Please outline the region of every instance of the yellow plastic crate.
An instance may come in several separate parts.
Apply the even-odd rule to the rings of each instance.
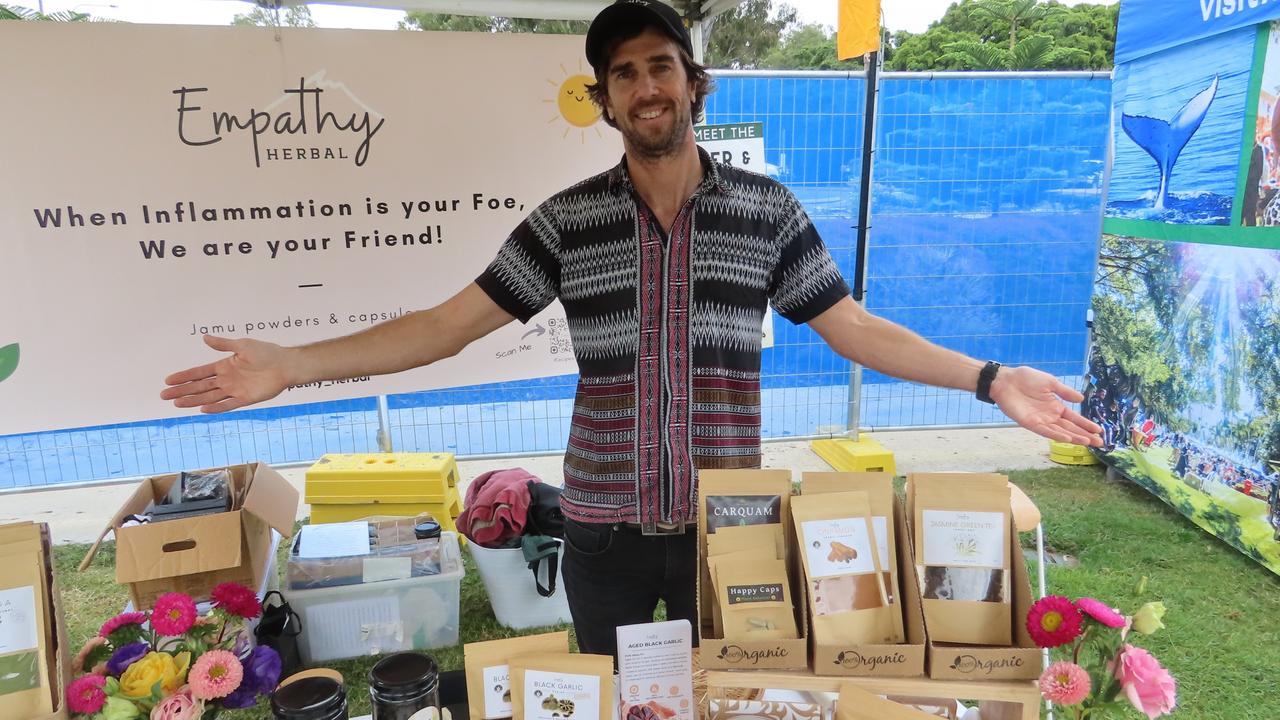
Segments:
[[[865,435],[859,435],[858,440],[839,438],[816,440],[811,443],[811,448],[838,472],[886,472],[896,475],[896,467],[893,453],[875,440]]]
[[[306,502],[311,505],[311,523],[342,522],[375,515],[413,516],[426,512],[435,517],[447,531],[455,529],[453,521],[462,511],[462,499],[457,486],[457,466],[452,453],[377,453],[373,454],[325,454],[306,473]]]

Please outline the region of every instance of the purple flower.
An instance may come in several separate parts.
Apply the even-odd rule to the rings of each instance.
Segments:
[[[257,702],[258,696],[269,694],[275,690],[282,668],[281,659],[275,650],[265,646],[257,646],[252,649],[251,653],[243,660],[244,678],[238,688],[220,701],[222,707],[228,709],[246,709],[254,706]]]
[[[237,689],[225,697],[220,702],[221,706],[226,709],[245,709],[253,707],[257,702],[258,694],[255,688],[248,683],[247,678]]]
[[[276,651],[269,647],[259,645],[254,648],[248,659],[244,662],[245,670],[245,685],[251,685],[258,693],[267,694],[273,692],[279,680],[282,669],[282,660]]]
[[[114,652],[106,664],[107,673],[112,676],[118,677],[134,663],[146,656],[150,650],[149,644],[145,642],[136,642],[121,647]]]

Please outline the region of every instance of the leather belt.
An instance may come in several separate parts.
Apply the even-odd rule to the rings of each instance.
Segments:
[[[690,523],[686,521],[673,523],[657,522],[635,523],[616,523],[615,528],[622,529],[648,536],[683,535],[690,527]]]

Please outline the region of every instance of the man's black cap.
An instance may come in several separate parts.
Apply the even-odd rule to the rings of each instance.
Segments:
[[[678,13],[673,7],[657,0],[618,0],[598,14],[592,22],[586,35],[586,53],[589,63],[597,70],[603,70],[608,58],[604,56],[611,41],[624,34],[638,34],[639,29],[651,25],[656,25],[681,46],[689,55],[693,55],[691,39]]]

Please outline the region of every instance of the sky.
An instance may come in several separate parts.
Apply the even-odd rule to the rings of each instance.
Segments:
[[[72,9],[99,17],[135,22],[179,24],[229,24],[235,15],[250,12],[252,3],[235,0],[104,0],[100,2],[75,2],[71,0],[44,0],[43,5],[45,13]],[[392,10],[348,7],[312,3],[312,17],[320,27],[378,29],[394,29],[403,12]],[[940,18],[953,0],[881,0],[885,23],[890,30],[924,31],[930,23]],[[775,0],[775,5],[785,2],[796,8],[802,22],[814,22],[835,28],[837,20],[837,0]],[[36,7],[41,0],[5,0],[8,4]],[[1067,5],[1079,4],[1082,0],[1064,0]]]

